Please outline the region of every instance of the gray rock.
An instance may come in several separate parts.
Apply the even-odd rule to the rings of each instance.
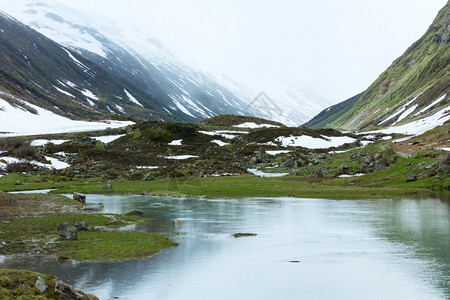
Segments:
[[[283,163],[282,164],[281,166],[287,168],[295,167],[294,166],[294,160],[291,158],[287,160]]]
[[[341,165],[340,168],[340,170],[345,171],[349,169],[350,167],[347,165]]]
[[[267,162],[269,161],[269,157],[267,153],[261,148],[259,148],[257,154],[256,153],[256,158],[262,161],[263,162]]]
[[[35,288],[38,289],[40,293],[43,293],[47,291],[48,287],[47,283],[46,282],[42,277],[38,276],[34,285]]]
[[[81,203],[85,203],[86,201],[86,195],[85,195],[81,193],[74,192],[73,195],[73,200],[81,202]]]
[[[257,162],[257,158],[256,157],[252,157],[249,162],[249,165],[252,166],[256,164]]]
[[[322,166],[320,167],[316,170],[312,172],[312,175],[317,178],[321,178],[329,171],[324,167]]]
[[[79,231],[91,231],[91,228],[90,227],[86,222],[82,221],[77,221],[75,224],[76,229]]]
[[[112,185],[108,183],[108,184],[103,185],[103,189],[112,190],[113,189]]]
[[[415,175],[408,175],[406,179],[406,182],[412,182],[417,180],[417,176]]]
[[[88,299],[86,294],[65,283],[58,278],[55,278],[55,294],[57,297],[57,299],[66,300],[84,300]]]
[[[76,227],[71,225],[67,223],[60,223],[59,225],[58,223],[57,229],[61,239],[66,240],[77,240],[77,232],[78,232]]]
[[[155,179],[155,177],[153,173],[154,172],[150,172],[145,176],[144,180],[147,181],[151,181]]]

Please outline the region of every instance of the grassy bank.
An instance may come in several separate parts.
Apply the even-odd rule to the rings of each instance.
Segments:
[[[0,192],[0,205],[2,212],[0,219],[0,255],[24,253],[29,254],[36,253],[53,256],[62,260],[71,259],[81,261],[116,261],[148,257],[163,250],[177,245],[164,235],[137,232],[117,231],[121,227],[148,221],[140,217],[132,215],[94,214],[86,214],[73,212],[78,208],[78,204],[71,200],[64,197],[52,195],[12,195]],[[74,241],[64,241],[59,238],[57,227],[59,223],[68,223],[74,225],[79,220],[87,223],[93,230],[78,232],[78,239]],[[40,209],[36,215],[30,203],[37,203]]]
[[[56,288],[57,285],[55,276],[42,274],[34,272],[19,270],[0,269],[0,299],[41,299],[69,299],[67,298],[61,298],[62,294],[61,291]],[[47,286],[46,290],[42,292],[35,288],[35,284],[40,276]],[[82,292],[77,290],[78,293],[84,296],[86,300],[93,300],[98,298],[92,295],[87,295]]]
[[[365,182],[361,182],[361,178],[340,178],[336,179],[328,178],[319,179],[293,176],[278,178],[261,178],[254,176],[241,176],[237,177],[203,178],[186,178],[166,179],[150,181],[112,181],[113,190],[103,190],[103,183],[86,183],[66,188],[62,188],[54,192],[61,193],[71,193],[76,191],[87,193],[138,194],[185,196],[195,197],[204,195],[211,198],[222,197],[293,197],[343,199],[378,198],[385,197],[398,197],[418,194],[431,193],[430,189],[413,182],[409,185],[402,183],[385,185],[377,184],[377,180],[382,181],[382,178],[370,178]]]

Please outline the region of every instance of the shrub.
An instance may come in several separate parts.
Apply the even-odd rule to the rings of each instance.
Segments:
[[[13,150],[12,152],[16,157],[26,159],[28,160],[37,159],[39,158],[38,152],[37,152],[36,148],[28,144],[24,144],[19,147]]]

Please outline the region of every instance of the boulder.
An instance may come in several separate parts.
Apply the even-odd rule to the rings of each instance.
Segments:
[[[78,290],[71,286],[65,283],[61,280],[59,278],[55,278],[55,295],[57,299],[68,300],[81,300],[96,299],[98,300],[98,298],[92,295],[88,295],[79,290]]]
[[[406,182],[412,182],[417,180],[417,176],[415,175],[408,175],[406,179]]]
[[[113,189],[112,185],[108,183],[109,184],[104,184],[103,187],[103,189],[112,190]]]
[[[48,285],[44,279],[40,276],[39,275],[35,282],[34,287],[39,290],[40,293],[43,293],[47,291],[48,287]]]
[[[76,227],[71,225],[67,223],[60,223],[59,225],[58,223],[57,229],[61,239],[66,240],[77,240],[77,232],[78,232]]]
[[[86,222],[82,221],[77,221],[75,224],[75,226],[78,232],[79,231],[91,231],[91,228],[90,227]]]
[[[263,162],[267,162],[269,161],[269,157],[267,153],[261,148],[259,148],[257,154],[256,153],[256,158],[262,161]]]
[[[73,200],[78,201],[82,203],[86,203],[86,195],[85,195],[81,193],[74,192],[73,195]]]
[[[144,180],[147,181],[151,181],[155,179],[155,177],[153,173],[154,172],[150,172],[145,176]]]
[[[257,162],[257,158],[256,157],[252,157],[249,162],[249,163],[250,166],[254,166]]]
[[[322,166],[320,167],[314,171],[312,173],[313,176],[317,178],[321,178],[329,171],[324,167]]]
[[[287,168],[295,167],[294,166],[295,162],[293,162],[295,161],[291,158],[287,160],[280,166]]]

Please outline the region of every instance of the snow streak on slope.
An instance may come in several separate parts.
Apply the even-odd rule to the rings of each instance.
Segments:
[[[135,123],[128,121],[110,121],[96,122],[76,121],[57,115],[52,112],[26,102],[21,101],[37,111],[36,115],[20,107],[13,106],[6,101],[0,98],[0,137],[48,134],[71,132],[78,132],[98,130],[103,130],[107,128],[116,128],[128,126]]]

